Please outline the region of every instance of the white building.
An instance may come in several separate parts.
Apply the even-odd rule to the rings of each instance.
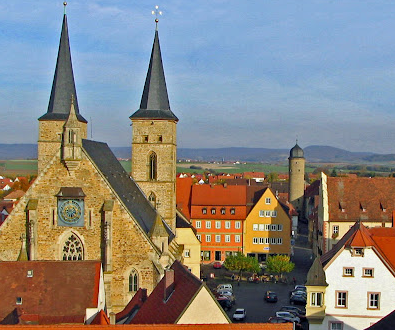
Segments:
[[[308,274],[307,283],[306,283],[308,295],[306,314],[309,320],[311,330],[319,329],[332,330],[347,330],[364,329],[375,323],[392,311],[395,305],[395,248],[395,228],[387,228],[379,227],[367,229],[362,223],[357,222],[329,252],[316,259]]]

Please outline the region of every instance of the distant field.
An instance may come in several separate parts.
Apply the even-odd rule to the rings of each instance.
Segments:
[[[177,163],[177,173],[202,173],[208,170],[212,170],[219,173],[227,173],[258,172],[268,173],[272,172],[281,173],[288,173],[288,164],[267,164],[257,163],[235,164],[199,163]],[[0,162],[0,174],[12,176],[19,175],[37,175],[37,160],[5,160]],[[131,171],[131,162],[122,160],[119,162],[129,174]],[[306,172],[312,172],[316,167],[306,165]],[[196,168],[190,168],[191,166]]]

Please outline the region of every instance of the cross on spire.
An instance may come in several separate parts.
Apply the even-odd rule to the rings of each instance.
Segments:
[[[159,21],[158,16],[162,15],[162,11],[159,11],[159,7],[157,4],[155,7],[155,10],[152,11],[152,15],[155,15],[156,31],[158,28],[158,23]]]

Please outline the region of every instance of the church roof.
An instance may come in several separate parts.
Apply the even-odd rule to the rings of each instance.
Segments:
[[[64,14],[61,34],[55,71],[47,113],[40,117],[39,120],[67,120],[71,107],[71,100],[73,95],[74,101],[74,107],[78,120],[82,122],[87,122],[79,112],[78,102],[77,97],[73,73],[69,41],[67,19],[66,13]]]
[[[155,36],[148,70],[140,106],[140,109],[130,116],[130,119],[156,119],[173,120],[178,121],[178,118],[173,113],[170,108],[165,79],[159,42],[158,31],[155,31]]]
[[[135,182],[127,173],[112,152],[106,143],[99,142],[83,139],[82,144],[83,148],[86,152],[97,168],[104,176],[116,194],[143,230],[148,234],[153,226],[157,215],[156,211]],[[163,220],[162,220],[171,240],[174,236],[171,230]]]

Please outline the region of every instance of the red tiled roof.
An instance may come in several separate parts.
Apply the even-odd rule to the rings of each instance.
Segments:
[[[395,178],[358,178],[328,177],[327,183],[328,191],[329,215],[330,221],[355,221],[359,220],[363,221],[388,222],[392,221],[392,211],[395,210]]]
[[[21,190],[15,190],[17,191],[13,191],[9,194],[7,195],[2,199],[7,200],[15,200],[20,199],[23,195],[24,197],[25,191]]]
[[[190,217],[190,211],[191,195],[192,189],[193,179],[189,177],[185,177],[187,178],[177,178],[176,181],[176,201],[177,209],[179,209],[185,216],[189,221]]]
[[[260,178],[265,178],[265,176],[264,172],[244,172],[243,177]]]
[[[96,315],[95,317],[90,324],[91,325],[109,325],[110,323],[110,321],[106,314],[103,310],[100,310]]]
[[[20,261],[16,262],[0,262],[0,295],[2,299],[0,306],[0,321],[8,315],[18,306],[22,309],[22,319],[35,314],[41,324],[48,324],[69,322],[83,322],[87,308],[94,308],[98,306],[99,285],[101,265],[99,261],[29,261],[25,262]],[[16,297],[22,297],[22,304],[16,306]],[[32,269],[34,276],[27,276]]]
[[[137,312],[145,302],[147,299],[147,289],[141,288],[140,288],[129,302],[122,311],[116,314],[116,322],[118,322],[123,319],[132,315],[132,314]]]
[[[146,325],[142,324],[120,325],[96,325],[92,326],[88,325],[51,325],[43,326],[21,325],[14,325],[0,326],[0,330],[34,330],[38,329],[53,330],[71,329],[76,330],[86,330],[87,328],[98,329],[102,328],[108,330],[116,330],[120,329],[125,330],[293,330],[293,323],[287,323],[276,324],[266,323],[231,323],[229,324],[183,324],[179,325],[173,324],[154,324]]]
[[[305,198],[307,198],[319,195],[320,180],[316,180],[310,185],[306,188],[304,194]]]
[[[242,186],[228,185],[225,187],[222,185],[212,185],[205,184],[201,185],[194,185],[192,188],[192,194],[191,205],[218,206],[227,206],[246,205],[246,186]]]
[[[167,324],[176,322],[176,321],[194,296],[200,290],[203,285],[200,280],[183,266],[177,259],[170,268],[174,270],[174,290],[165,302],[164,297],[166,276],[160,281],[136,315],[130,322],[134,324]]]

